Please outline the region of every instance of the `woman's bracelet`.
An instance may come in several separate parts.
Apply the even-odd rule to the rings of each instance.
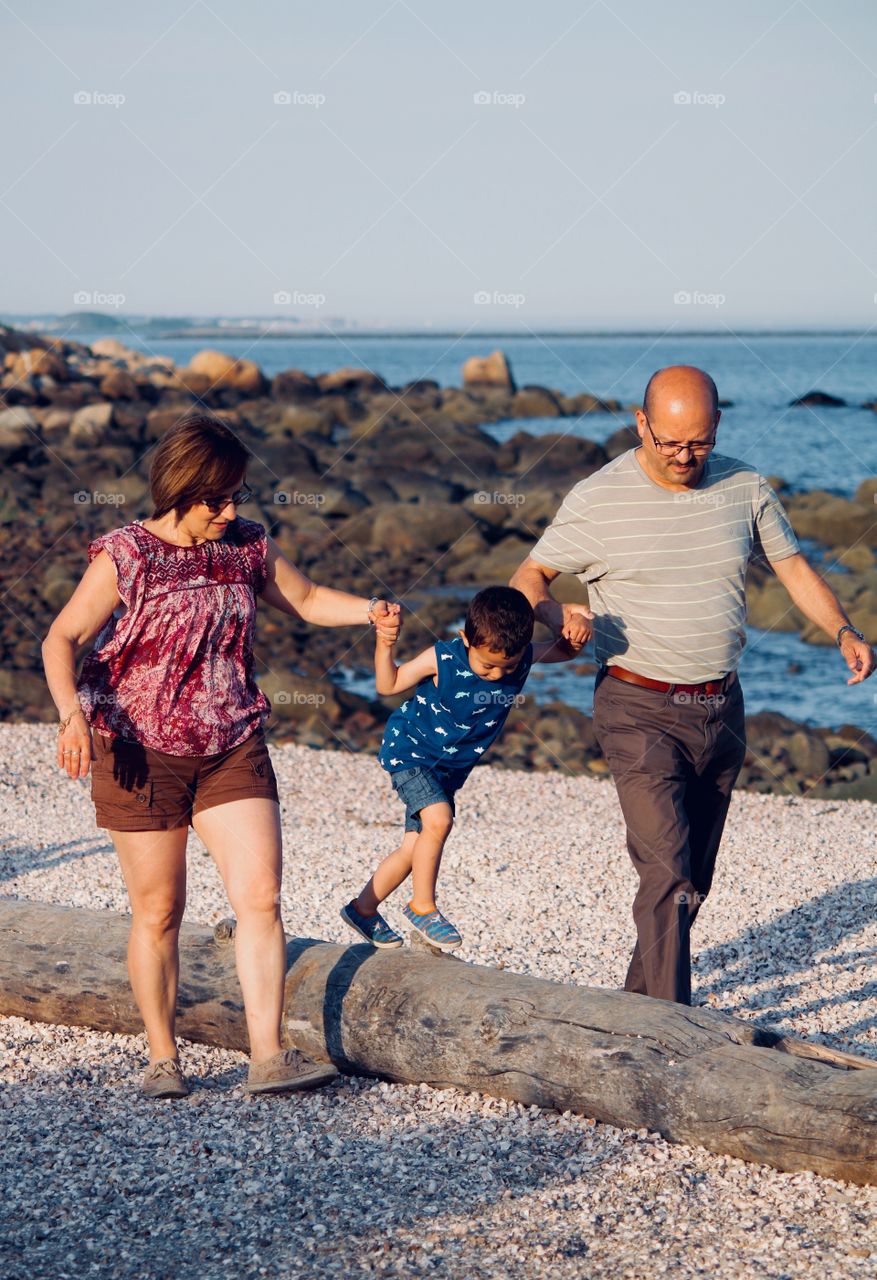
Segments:
[[[83,708],[78,704],[75,709],[65,718],[61,719],[59,722],[58,732],[59,736],[68,726],[75,715],[80,713],[84,714]]]
[[[370,627],[371,626],[375,626],[375,622],[372,616],[374,610],[379,602],[379,597],[372,597],[368,603],[367,614]]]

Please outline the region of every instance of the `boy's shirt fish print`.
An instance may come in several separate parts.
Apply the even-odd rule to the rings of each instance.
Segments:
[[[389,718],[379,754],[380,764],[390,772],[421,766],[457,772],[471,769],[497,738],[528,677],[532,663],[533,647],[528,645],[517,669],[500,680],[485,680],[472,671],[462,638],[439,642],[435,646],[437,661],[437,685],[427,676]]]

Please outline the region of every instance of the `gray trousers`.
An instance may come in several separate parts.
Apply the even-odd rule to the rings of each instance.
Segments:
[[[723,694],[711,697],[664,693],[629,684],[601,673],[597,679],[594,698],[594,731],[613,775],[627,829],[627,846],[640,881],[633,908],[637,937],[624,990],[691,1005],[690,928],[711,886],[714,867],[733,787],[745,756],[744,702],[738,679]]]

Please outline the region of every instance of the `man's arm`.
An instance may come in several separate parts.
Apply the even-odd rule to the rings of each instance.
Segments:
[[[797,553],[771,563],[771,567],[798,609],[835,641],[839,628],[851,622],[831,587],[810,565],[802,554]],[[840,651],[852,674],[847,684],[861,683],[873,673],[877,661],[870,644],[859,640],[852,632],[845,632],[841,639]]]
[[[565,639],[576,649],[581,648],[591,638],[593,613],[581,606],[560,603],[552,597],[549,587],[560,571],[541,565],[529,555],[512,577],[509,585],[523,593],[533,606],[536,619],[549,627],[556,637]]]

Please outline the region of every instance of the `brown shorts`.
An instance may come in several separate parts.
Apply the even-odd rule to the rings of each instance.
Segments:
[[[208,756],[178,756],[155,751],[138,743],[93,732],[92,791],[98,827],[121,831],[168,830],[191,825],[193,814],[235,799],[255,797],[278,800],[277,782],[262,729],[257,729],[247,740],[226,752]]]

